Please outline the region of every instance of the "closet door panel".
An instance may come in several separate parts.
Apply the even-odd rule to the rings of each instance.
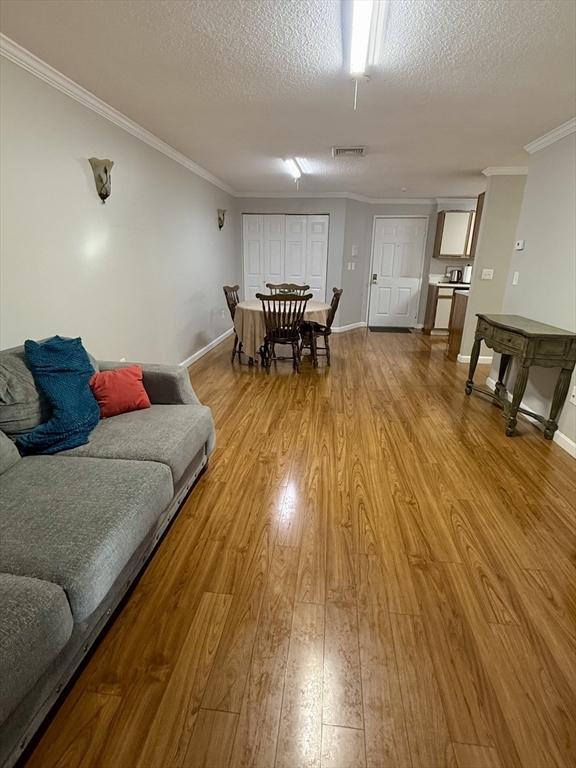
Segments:
[[[286,231],[285,244],[285,281],[302,284],[306,282],[307,242],[307,216],[295,215],[285,215],[285,222]]]
[[[243,247],[244,269],[244,295],[246,299],[254,298],[256,293],[262,292],[264,285],[265,264],[264,253],[264,224],[263,215],[243,214]]]
[[[264,218],[264,242],[265,264],[265,283],[280,283],[284,282],[285,267],[285,217],[282,213],[278,215],[266,215]]]
[[[307,257],[305,283],[311,286],[311,292],[316,300],[324,301],[326,294],[326,280],[328,245],[329,221],[329,215],[309,215],[307,223]]]

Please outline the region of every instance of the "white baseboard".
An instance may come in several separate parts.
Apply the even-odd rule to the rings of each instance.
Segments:
[[[367,326],[367,322],[361,321],[363,322],[359,322],[342,326],[332,327],[332,333],[339,333],[348,331],[353,330],[358,328],[362,328]]]
[[[568,453],[571,457],[576,459],[576,442],[567,437],[565,434],[557,430],[554,434],[553,441],[561,448]]]
[[[222,342],[233,333],[234,329],[232,328],[222,334],[179,364],[182,367],[187,367],[202,357],[208,352]]]
[[[553,441],[557,444],[572,457],[576,459],[576,442],[574,441],[558,430],[556,430],[553,437]],[[487,377],[486,382],[487,387],[492,390],[495,390],[496,381],[491,377]],[[512,395],[509,391],[507,394],[509,400],[512,400]],[[538,424],[535,420],[531,420],[533,423]],[[531,417],[525,416],[529,419]]]
[[[491,355],[487,356],[479,356],[478,360],[478,364],[491,364],[493,359]],[[457,362],[466,364],[470,363],[470,355],[466,355],[458,354],[457,358]]]

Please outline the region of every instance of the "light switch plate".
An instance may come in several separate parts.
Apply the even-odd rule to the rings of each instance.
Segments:
[[[513,274],[512,286],[513,285],[518,285],[519,279],[519,271],[515,271]]]
[[[491,280],[493,279],[494,271],[493,269],[483,269],[481,275],[481,279],[484,280]]]
[[[351,252],[352,257],[357,257],[359,254],[359,249],[358,245],[352,245]]]

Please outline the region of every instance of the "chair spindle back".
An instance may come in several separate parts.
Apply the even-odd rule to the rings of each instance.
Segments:
[[[227,304],[232,320],[234,320],[235,311],[236,307],[239,302],[239,284],[234,286],[223,286],[223,289]]]

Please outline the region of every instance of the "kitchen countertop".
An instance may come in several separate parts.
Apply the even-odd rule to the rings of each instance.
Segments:
[[[451,288],[458,289],[456,288],[465,289],[470,289],[470,283],[453,283],[430,280],[428,285],[437,285],[438,287],[447,288],[445,287]]]

